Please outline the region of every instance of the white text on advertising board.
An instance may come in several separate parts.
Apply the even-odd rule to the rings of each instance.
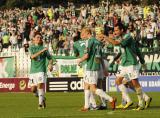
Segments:
[[[15,89],[15,85],[16,84],[12,83],[7,84],[9,83],[4,83],[0,82],[0,88],[4,89],[5,88],[9,88],[7,89],[12,90],[14,87]]]
[[[70,84],[71,91],[72,90],[83,90],[84,86],[82,78],[80,81],[72,81]]]

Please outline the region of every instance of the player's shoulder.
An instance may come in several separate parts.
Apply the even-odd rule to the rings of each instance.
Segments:
[[[126,33],[123,37],[123,39],[132,39],[132,35],[130,33]]]
[[[76,40],[73,44],[73,46],[75,46],[76,47],[79,43],[79,39],[77,42]]]
[[[86,40],[90,43],[94,43],[98,40],[94,37],[92,37],[88,40]]]
[[[33,49],[35,46],[36,45],[33,44],[29,45],[29,49]]]
[[[94,37],[93,42],[97,45],[102,45],[102,42],[95,38]]]

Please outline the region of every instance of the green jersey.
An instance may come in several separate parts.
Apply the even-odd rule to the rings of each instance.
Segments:
[[[46,57],[49,61],[50,59],[51,61],[52,57],[49,53],[50,52],[46,51],[45,52],[40,54],[40,55],[33,59],[31,59],[31,63],[30,74],[35,73],[42,72],[46,72]],[[32,55],[44,49],[45,47],[41,45],[36,46],[34,45],[33,45],[29,47],[30,54]]]
[[[123,37],[123,40],[122,38],[120,45],[121,43],[121,54],[122,52],[121,59],[121,65],[124,66],[137,65],[138,63],[137,59],[137,55],[135,54],[136,50],[135,43],[133,39],[129,33],[127,35],[126,33]]]
[[[86,52],[86,40],[81,40],[83,39],[79,40],[75,42],[74,43],[73,47],[74,51],[74,54],[79,57],[81,58]],[[86,62],[85,60],[82,64],[82,65],[86,64]]]
[[[81,40],[83,39],[79,40],[75,42],[74,43],[73,47],[75,55],[79,55],[77,56],[82,57],[84,55],[86,47],[86,40]]]
[[[102,46],[100,42],[96,39],[94,38],[90,38],[92,39],[87,40],[87,45],[86,49],[87,47],[87,52],[89,56],[89,58],[87,60],[87,70],[92,71],[99,71],[100,69],[102,54]]]

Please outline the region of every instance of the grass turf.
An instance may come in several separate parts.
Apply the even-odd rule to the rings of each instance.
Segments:
[[[34,97],[32,93],[0,93],[0,118],[83,118],[107,118],[105,117],[112,118],[160,118],[160,93],[156,92],[152,92],[146,93],[153,98],[150,108],[146,109],[142,111],[134,111],[130,109],[126,110],[123,110],[117,109],[113,112],[110,108],[107,110],[100,110],[85,112],[81,112],[80,109],[83,105],[83,93],[81,92],[73,93],[65,92],[61,92],[59,93],[48,93],[46,94],[47,102],[47,108],[43,110],[38,110],[38,98]],[[110,95],[115,96],[118,98],[117,104],[119,104],[121,100],[121,96],[120,93],[110,93]],[[135,104],[131,107],[133,108],[136,106],[137,98],[135,94],[131,93],[131,97]]]

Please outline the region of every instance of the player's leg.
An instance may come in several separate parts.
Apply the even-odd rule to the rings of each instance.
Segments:
[[[152,97],[150,97],[143,91],[142,90],[142,94],[144,101],[145,99],[145,108],[148,108],[149,107],[152,100]]]
[[[47,107],[46,106],[44,94],[44,83],[39,83],[38,85],[38,89],[39,103],[39,109]]]
[[[90,95],[89,84],[85,82],[84,85],[84,107],[80,110],[83,111],[88,111],[89,109],[89,99]]]
[[[37,85],[35,79],[35,74],[30,74],[29,77],[28,85],[31,89],[31,91],[37,98],[38,96]]]
[[[123,83],[124,77],[125,77],[127,72],[126,67],[120,66],[118,68],[118,73],[116,75],[116,80],[115,81],[119,89],[122,93],[123,98],[125,98],[126,102],[127,102],[125,106],[124,105],[124,109],[125,109],[131,106],[132,104],[133,106],[133,103],[129,95],[126,87]],[[122,106],[121,104],[120,106]]]
[[[145,108],[148,108],[149,107],[152,100],[151,96],[150,98],[142,89],[142,96],[145,102]],[[133,82],[128,82],[128,87],[135,92],[136,92],[136,91],[132,83]]]
[[[101,64],[100,69],[98,72],[98,86],[97,84],[98,88],[99,88],[103,90],[103,80],[106,79],[106,78],[104,74],[104,68],[105,70],[108,68],[108,63],[104,58],[104,62],[105,68],[101,67],[103,66]],[[102,110],[107,109],[107,107],[106,100],[103,98],[99,96],[100,102],[101,102],[99,106],[98,105],[98,110]]]
[[[98,89],[95,84],[91,84],[90,87],[91,91],[92,91],[99,96],[103,98],[104,98],[104,99],[109,101],[113,110],[115,109],[115,107],[116,99],[112,97],[105,93],[102,89]]]
[[[38,93],[37,86],[35,86],[35,85],[31,87],[31,91],[32,91],[35,97],[38,97]]]
[[[97,88],[98,75],[98,71],[91,71],[90,74],[91,75],[89,81],[90,86],[90,90],[99,96],[105,99],[106,100],[110,101],[112,109],[114,110],[115,108],[115,104],[116,100],[110,96],[105,93],[102,89]]]
[[[127,103],[123,108],[125,109],[133,105],[133,103],[129,95],[126,87],[122,82],[122,80],[125,78],[119,75],[118,77],[117,75],[116,82],[116,83],[119,89],[122,93],[123,99],[124,97]],[[122,106],[122,104],[121,104],[117,106]]]
[[[121,104],[117,105],[116,108],[119,109],[123,109],[127,102],[127,101],[124,95],[122,94]]]
[[[39,72],[38,74],[37,72],[37,86],[38,90],[39,102],[39,108],[38,106],[39,109],[44,108],[46,107],[46,103],[45,94],[44,88],[45,84],[45,74],[43,72]]]
[[[116,108],[124,108],[124,107],[127,103],[126,96],[125,98],[124,94],[122,94],[122,100],[120,105],[116,106]],[[127,89],[129,88],[129,86],[130,80],[129,82],[127,78],[124,78],[122,82]],[[131,105],[130,104],[130,106],[131,106]]]
[[[106,100],[104,98],[100,97],[101,103],[101,104],[98,109],[100,110],[104,110],[108,108],[107,107]]]
[[[107,109],[107,107],[106,100],[103,98],[99,96],[101,103],[99,107],[98,106],[98,110],[102,110]],[[99,81],[98,84],[99,82],[98,87],[103,90],[103,78],[99,78],[98,81]]]
[[[138,79],[134,79],[133,78],[132,83],[135,88],[136,93],[138,98],[139,103],[138,104],[138,108],[135,110],[143,110],[144,108],[143,100],[142,89],[138,81]]]
[[[90,90],[89,103],[90,110],[97,110],[97,106],[95,98],[95,94],[91,91]]]
[[[135,89],[138,99],[139,103],[138,104],[138,108],[135,110],[143,110],[144,109],[143,98],[141,85],[139,83],[138,79],[139,73],[139,69],[138,71],[137,66],[129,66],[127,70],[128,70],[128,76],[132,83]]]
[[[90,110],[97,110],[97,106],[95,98],[95,94],[94,93],[90,91],[89,102],[89,103]]]
[[[84,77],[84,107],[80,110],[83,111],[88,111],[89,109],[89,99],[90,95],[89,84],[89,79],[88,81],[89,78],[88,73],[86,70]]]

